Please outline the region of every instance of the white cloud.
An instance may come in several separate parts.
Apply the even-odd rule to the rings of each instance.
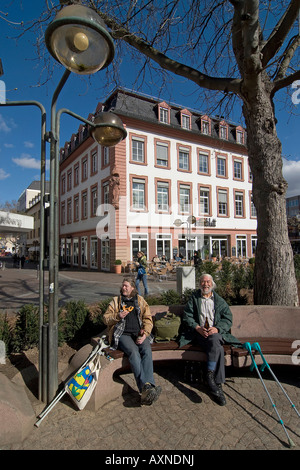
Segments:
[[[4,146],[6,148],[12,148],[15,146],[13,144],[5,143]]]
[[[3,131],[1,132],[7,133],[11,131],[11,129],[7,124],[3,118],[3,117],[0,113],[0,132]]]
[[[24,144],[25,147],[28,148],[33,148],[34,146],[34,144],[33,143],[29,141],[25,141]]]
[[[40,169],[41,165],[40,160],[38,160],[34,158],[27,154],[21,154],[21,157],[19,158],[12,158],[12,160],[15,164],[24,168],[31,169]]]
[[[288,183],[288,188],[286,196],[289,197],[300,195],[300,159],[299,161],[289,160],[285,160],[284,158],[283,163],[283,175],[286,180]]]
[[[24,153],[22,153],[20,158],[12,158],[12,161],[17,165],[24,168],[29,169],[36,169],[40,170],[41,166],[41,162],[40,159],[37,159],[28,154]],[[50,161],[46,159],[46,170],[49,170],[50,165]]]
[[[11,175],[8,173],[6,173],[6,171],[0,168],[0,180],[3,180],[9,177]]]

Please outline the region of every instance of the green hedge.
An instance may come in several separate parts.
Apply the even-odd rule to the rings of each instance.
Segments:
[[[101,332],[104,328],[102,317],[111,299],[106,299],[98,304],[92,311],[82,300],[76,301],[71,301],[65,304],[64,308],[60,309],[58,315],[58,342],[60,346],[65,342],[75,347],[79,347],[89,341],[92,336]],[[7,316],[0,316],[0,340],[4,340],[6,347],[7,354],[20,352],[38,346],[39,342],[39,308],[35,305],[29,304],[22,307],[17,313],[15,322],[9,321]],[[45,323],[47,320],[47,311],[46,314]]]

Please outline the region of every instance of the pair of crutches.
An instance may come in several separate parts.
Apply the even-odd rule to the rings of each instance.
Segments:
[[[62,390],[58,393],[44,410],[39,414],[37,422],[35,424],[36,427],[40,427],[39,426],[43,420],[54,407],[62,398],[67,392],[67,387],[70,381],[71,382],[73,378],[80,370],[85,368],[90,361],[98,354],[103,355],[103,349],[108,346],[105,342],[105,336],[102,336],[99,341],[97,345],[91,352],[87,358],[81,366],[73,373],[71,378],[67,379],[63,386]]]
[[[272,399],[270,394],[262,377],[251,350],[258,351],[262,359],[263,363],[260,367],[261,371],[263,372],[266,366],[270,372],[272,376],[275,380],[295,411],[300,418],[300,414],[292,401],[284,389],[269,365],[266,360],[261,350],[259,343],[256,342],[251,344],[248,342],[243,344],[243,347],[249,352],[252,362],[250,368],[251,372],[255,367],[255,369],[260,379],[270,401],[277,415],[279,422],[282,426],[285,433],[287,437],[289,447],[294,447],[295,445],[290,437],[282,420],[277,409],[276,405]]]

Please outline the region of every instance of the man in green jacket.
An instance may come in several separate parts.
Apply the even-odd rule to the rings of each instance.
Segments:
[[[226,301],[217,294],[214,290],[216,286],[211,275],[207,274],[203,274],[200,279],[200,288],[192,295],[185,308],[182,319],[182,328],[179,340],[180,347],[191,342],[200,345],[207,354],[207,383],[211,394],[217,403],[221,406],[226,404],[226,400],[222,389],[222,385],[225,381],[225,365],[223,343],[229,343],[237,345],[241,343],[230,333],[232,322],[232,313]]]

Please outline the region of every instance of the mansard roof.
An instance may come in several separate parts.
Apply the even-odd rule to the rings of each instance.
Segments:
[[[236,143],[236,128],[241,129],[240,125],[230,122],[222,116],[216,116],[212,117],[207,115],[207,113],[202,112],[172,103],[166,103],[165,100],[152,97],[124,89],[118,88],[112,94],[103,105],[103,111],[111,111],[121,115],[149,122],[157,123],[164,126],[169,126],[182,129],[181,124],[181,113],[185,114],[188,111],[191,117],[191,127],[185,131],[191,132],[201,133],[201,118],[205,118],[209,117],[211,121],[211,137],[219,139],[219,125],[225,121],[228,126],[228,136],[227,141]],[[167,105],[170,113],[170,119],[168,124],[160,123],[158,113],[160,104],[163,107]]]

